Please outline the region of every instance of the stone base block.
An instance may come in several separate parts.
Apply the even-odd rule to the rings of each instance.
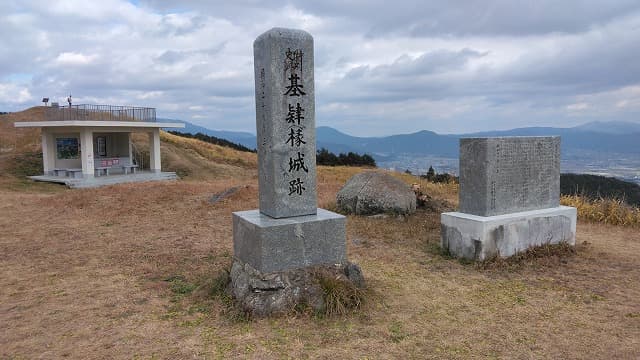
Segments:
[[[276,219],[263,214],[256,210],[237,212],[233,213],[233,226],[234,256],[262,273],[281,271],[323,264],[342,264],[346,262],[346,220],[344,216],[323,209],[317,208],[318,214]]]
[[[556,244],[564,242],[575,246],[576,221],[577,213],[576,208],[563,206],[552,208],[485,217],[456,212],[442,213],[441,218],[441,246],[454,256],[469,259],[482,261],[496,256],[508,257],[532,247],[548,244]]]

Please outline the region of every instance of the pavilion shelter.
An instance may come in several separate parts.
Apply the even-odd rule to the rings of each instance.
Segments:
[[[34,180],[79,184],[84,180],[85,185],[99,185],[95,179],[118,176],[125,182],[132,181],[136,174],[147,174],[146,178],[150,180],[155,178],[149,174],[162,175],[160,144],[160,128],[184,128],[184,123],[160,123],[155,121],[155,109],[151,109],[153,116],[136,116],[135,109],[144,109],[148,113],[149,108],[116,107],[119,112],[111,113],[105,110],[92,112],[82,111],[81,104],[78,108],[68,108],[52,109],[44,113],[46,121],[16,122],[15,128],[40,128],[42,139],[43,175],[32,177]],[[149,150],[148,169],[143,169],[142,163],[146,161],[137,150],[131,140],[131,135],[135,132],[147,133],[149,138]],[[52,116],[47,119],[47,112],[53,112]],[[119,113],[126,110],[128,115],[124,116]],[[62,111],[72,114],[58,114]],[[121,175],[132,175],[127,178]],[[146,177],[138,177],[142,180]]]

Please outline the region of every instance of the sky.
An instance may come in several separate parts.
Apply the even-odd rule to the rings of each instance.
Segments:
[[[41,104],[43,96],[63,104],[70,93],[76,104],[84,103],[156,107],[159,117],[185,120],[211,129],[255,132],[255,112],[252,45],[257,36],[275,26],[307,30],[314,38],[315,50],[316,125],[332,127],[355,136],[379,136],[428,130],[444,133],[461,133],[532,126],[569,127],[592,121],[621,121],[640,122],[640,2],[636,0],[533,0],[463,0],[441,1],[415,0],[232,1],[160,0],[65,0],[55,1],[3,0],[0,26],[0,111],[17,111]]]

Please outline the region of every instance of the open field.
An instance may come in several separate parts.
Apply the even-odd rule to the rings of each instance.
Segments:
[[[257,207],[257,185],[254,177],[242,178],[121,185],[91,190],[68,190],[33,184],[27,189],[0,189],[0,324],[0,357],[7,358],[327,358],[636,358],[640,356],[640,234],[628,228],[579,223],[577,253],[529,259],[517,263],[483,267],[463,263],[439,254],[439,214],[422,211],[406,220],[358,218],[348,218],[348,249],[350,259],[361,265],[374,295],[362,311],[345,317],[322,318],[306,315],[246,321],[229,310],[223,298],[209,295],[214,277],[229,266],[232,254],[231,211]],[[330,207],[338,188],[354,169],[320,169],[320,205]],[[237,185],[241,189],[226,200],[210,205],[208,197]]]
[[[518,260],[477,264],[461,262],[441,254],[439,247],[439,213],[422,210],[407,219],[348,217],[348,258],[361,265],[371,291],[364,309],[343,317],[320,317],[302,313],[273,319],[248,320],[233,310],[215,282],[232,261],[231,212],[258,207],[255,154],[240,153],[216,146],[162,134],[163,163],[171,170],[183,171],[186,180],[174,182],[126,184],[95,189],[69,190],[57,185],[32,183],[7,170],[0,179],[0,359],[63,358],[143,359],[228,358],[344,358],[353,359],[442,358],[512,358],[525,359],[640,358],[640,233],[637,228],[590,223],[579,220],[576,251],[553,251],[545,256],[529,255]],[[349,177],[363,169],[318,167],[319,205],[332,209],[335,205],[335,194]],[[420,182],[422,191],[456,206],[457,185]],[[38,150],[37,134],[24,133],[16,138],[2,137],[19,148],[4,153]],[[209,201],[211,196],[237,186],[237,192],[214,204]],[[11,165],[0,156],[0,169],[11,169]],[[417,179],[405,174],[394,174],[409,183]]]

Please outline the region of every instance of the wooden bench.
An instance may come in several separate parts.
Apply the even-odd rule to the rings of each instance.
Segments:
[[[102,176],[103,174],[107,176],[109,175],[109,171],[110,167],[97,167],[94,169],[96,173],[96,176]]]
[[[128,174],[130,170],[131,172],[131,173],[135,174],[138,167],[138,165],[122,165],[122,167],[124,171],[125,174]]]
[[[67,171],[66,169],[58,168],[54,168],[52,171],[54,176],[67,176]]]
[[[80,177],[82,177],[82,169],[80,168],[74,168],[70,169],[65,169],[67,173],[68,176],[74,178],[79,177],[75,174],[80,174]]]

